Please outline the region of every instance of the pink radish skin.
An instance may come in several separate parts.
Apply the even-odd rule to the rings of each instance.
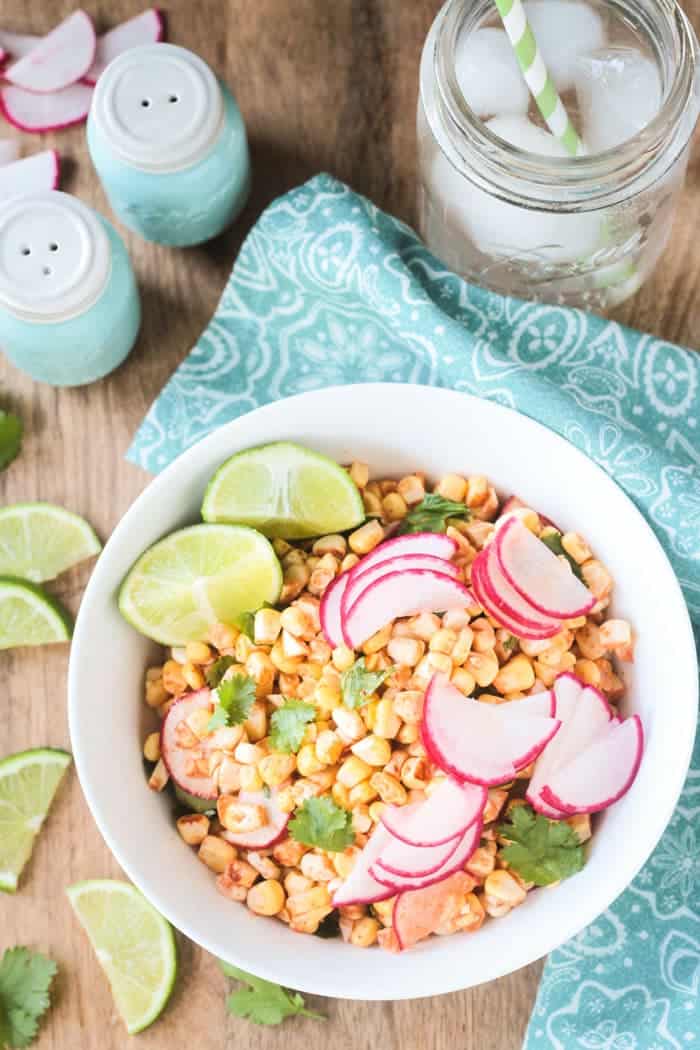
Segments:
[[[644,746],[644,736],[642,724],[638,714],[621,722],[612,722],[607,732],[593,741],[591,745],[568,764],[555,771],[546,785],[542,788],[541,795],[546,804],[568,815],[596,813],[609,807],[625,795],[635,780],[642,758]]]
[[[9,139],[0,139],[0,166],[11,164],[19,159],[19,145],[15,140]]]
[[[483,577],[487,592],[513,621],[537,632],[559,632],[562,627],[562,620],[555,618],[543,616],[510,585],[500,569],[495,544],[491,543],[479,557],[483,557]]]
[[[410,846],[422,847],[442,846],[451,841],[455,833],[461,837],[481,815],[488,799],[488,793],[485,788],[470,784],[460,784],[448,777],[425,801],[401,807],[389,806],[381,814],[381,821],[394,838]]]
[[[240,833],[233,833],[224,828],[220,832],[221,837],[233,845],[246,849],[262,849],[274,845],[284,837],[291,814],[282,811],[277,804],[277,791],[271,788],[269,796],[262,792],[249,792],[239,791],[238,796],[238,801],[244,804],[264,806],[268,816],[268,822],[260,828],[252,832]]]
[[[595,605],[596,598],[559,559],[556,555],[516,518],[511,518],[497,532],[493,542],[500,569],[508,582],[537,612],[549,617],[564,619],[574,618],[587,613]]]
[[[334,648],[344,645],[344,640],[341,621],[341,606],[343,594],[347,586],[350,573],[346,572],[336,578],[326,589],[322,597],[319,614],[323,633],[328,643]]]
[[[395,840],[389,843],[375,862],[375,865],[390,876],[398,876],[412,878],[430,875],[443,868],[456,851],[465,832],[455,836],[445,844],[435,846],[421,847],[411,845]]]
[[[369,874],[369,869],[390,840],[389,832],[380,824],[376,828],[369,841],[358,858],[349,876],[335,894],[332,901],[335,908],[353,904],[369,904],[388,899],[394,891],[378,882]]]
[[[348,583],[343,592],[341,599],[341,622],[345,622],[354,604],[367,587],[382,577],[394,572],[401,572],[411,570],[426,570],[446,574],[458,580],[461,575],[459,568],[449,561],[429,555],[406,555],[390,559],[364,570],[361,562],[350,571]]]
[[[422,726],[423,742],[433,762],[460,781],[467,781],[489,787],[508,782],[518,770],[529,764],[539,755],[559,729],[561,723],[556,719],[533,715],[527,718],[515,717],[502,711],[518,701],[500,705],[488,705],[464,696],[442,676],[436,675],[431,681],[426,692]]]
[[[33,94],[13,85],[4,85],[0,91],[0,111],[9,124],[23,131],[40,133],[60,130],[83,122],[88,115],[93,89],[85,84],[77,83],[55,93],[44,95]]]
[[[499,704],[503,717],[516,719],[533,716],[542,717],[557,718],[556,709],[556,700],[552,691],[543,691],[506,704]]]
[[[60,176],[60,161],[58,153],[54,150],[47,150],[0,167],[0,199],[4,200],[13,197],[17,197],[43,190],[53,190],[58,188]]]
[[[392,927],[397,938],[400,950],[406,950],[431,934],[458,909],[474,882],[463,872],[458,872],[428,888],[406,891],[398,896],[392,912]]]
[[[33,93],[48,94],[61,90],[79,81],[89,70],[94,60],[96,47],[96,35],[92,21],[85,11],[79,10],[62,22],[46,36],[42,38],[30,52],[9,66],[4,73],[4,78],[12,84]]]
[[[185,774],[185,767],[191,756],[191,750],[178,746],[176,738],[176,729],[179,724],[196,710],[207,709],[213,711],[210,690],[205,689],[189,694],[176,701],[170,708],[162,724],[160,742],[162,757],[171,779],[184,791],[198,798],[214,801],[218,796],[218,791],[213,777],[192,777]]]
[[[473,597],[467,588],[448,575],[424,570],[409,570],[383,576],[364,590],[353,606],[343,624],[343,632],[349,646],[354,649],[358,648],[369,638],[385,625],[396,618],[413,615],[423,612],[435,612],[468,607],[473,604]]]
[[[500,605],[493,601],[485,585],[484,562],[478,563],[476,558],[472,566],[471,586],[479,603],[486,612],[502,626],[517,638],[534,641],[545,640],[553,636],[550,630],[538,631],[523,627],[522,624],[509,618]]]
[[[0,48],[2,52],[2,61],[9,56],[15,59],[22,58],[35,48],[42,38],[38,35],[20,34],[8,31],[0,30]]]
[[[102,73],[110,62],[124,52],[138,46],[162,42],[165,36],[165,25],[162,13],[156,8],[147,10],[115,27],[97,38],[97,44],[93,62],[83,77],[85,82],[94,86]]]
[[[374,863],[370,868],[370,873],[376,880],[394,893],[408,890],[425,888],[443,880],[458,871],[463,869],[479,844],[483,828],[483,823],[480,817],[468,830],[463,837],[454,853],[444,865],[435,872],[429,875],[414,877],[399,876],[386,873]]]

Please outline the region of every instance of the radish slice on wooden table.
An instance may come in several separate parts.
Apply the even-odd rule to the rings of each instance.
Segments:
[[[540,613],[550,617],[565,619],[577,617],[588,612],[595,605],[596,598],[562,561],[518,519],[511,517],[497,532],[493,542],[501,571],[510,585]]]
[[[460,784],[448,777],[425,801],[402,807],[389,806],[384,809],[380,818],[384,825],[396,839],[408,845],[420,847],[441,846],[451,841],[455,834],[462,835],[482,814],[488,798],[488,791],[480,786],[469,784]]]
[[[467,698],[443,676],[435,675],[431,681],[426,692],[422,729],[424,744],[432,760],[452,776],[488,787],[504,783],[512,779],[517,771],[534,761],[559,729],[560,723],[556,718],[534,714],[525,717],[513,716],[507,709],[521,701],[494,705]]]
[[[43,132],[60,130],[82,122],[86,119],[89,111],[93,90],[89,85],[78,83],[51,94],[35,94],[10,84],[4,85],[0,91],[0,110],[8,123],[21,130],[31,132]]]
[[[387,899],[395,893],[392,889],[376,881],[370,873],[370,868],[390,840],[389,832],[380,824],[376,828],[369,841],[365,846],[352,869],[351,873],[334,895],[332,903],[336,907],[354,904],[368,904]]]
[[[214,778],[207,776],[193,776],[184,771],[193,758],[193,749],[181,747],[177,739],[177,727],[196,711],[203,709],[213,711],[210,690],[205,689],[190,694],[175,702],[170,708],[163,722],[161,730],[161,754],[167,770],[175,784],[187,793],[203,799],[217,799],[218,791]]]
[[[0,139],[0,166],[12,163],[19,159],[19,145],[15,140],[9,139]]]
[[[15,59],[19,59],[30,53],[37,45],[42,40],[41,36],[28,34],[21,34],[8,31],[0,30],[0,49],[5,53],[3,57],[11,56]]]
[[[400,950],[406,950],[427,937],[458,912],[466,895],[473,885],[473,880],[463,872],[459,872],[427,888],[403,892],[397,897],[392,914],[392,927],[397,938]]]
[[[432,846],[415,846],[396,840],[390,841],[374,864],[390,876],[403,876],[411,878],[432,875],[446,864],[453,855],[459,845],[464,831],[443,844]]]
[[[60,175],[60,162],[58,153],[53,150],[47,150],[0,167],[0,199],[3,200],[44,190],[53,190],[58,187]]]
[[[275,844],[285,836],[287,827],[291,814],[284,811],[277,804],[277,791],[273,787],[268,794],[262,791],[258,792],[239,792],[237,798],[240,803],[248,805],[263,806],[267,814],[267,820],[264,825],[253,831],[234,833],[224,828],[218,833],[228,842],[245,849],[259,849],[266,848]]]
[[[558,634],[562,628],[562,620],[548,619],[542,617],[514,591],[501,575],[499,578],[505,586],[497,586],[491,571],[497,564],[492,557],[493,543],[477,557],[472,565],[472,589],[483,608],[508,630],[517,637],[529,640],[545,640]],[[522,610],[526,608],[530,612],[527,617]]]
[[[4,71],[4,78],[16,86],[32,92],[43,94],[55,92],[74,84],[87,73],[93,63],[96,47],[96,35],[92,21],[85,11],[78,10],[40,40],[34,48]]]
[[[365,589],[354,604],[343,622],[343,631],[347,644],[352,648],[358,648],[381,628],[396,618],[417,614],[421,612],[438,612],[467,607],[473,604],[473,598],[468,589],[448,574],[424,570],[408,570],[383,576]]]
[[[370,869],[370,874],[380,883],[395,892],[399,892],[409,889],[420,889],[434,884],[463,869],[465,865],[479,845],[483,828],[483,823],[480,817],[465,833],[455,851],[445,863],[433,873],[420,876],[405,876],[390,874],[383,869],[375,862]]]
[[[117,26],[98,37],[94,61],[84,76],[86,82],[94,85],[109,63],[124,52],[138,46],[157,43],[164,39],[165,29],[163,16],[158,9],[149,9]]]
[[[424,569],[445,574],[457,579],[462,575],[459,567],[447,560],[430,555],[404,555],[391,558],[368,568],[361,562],[350,571],[348,583],[341,598],[341,620],[346,620],[354,604],[367,587],[382,577],[394,572],[400,572],[413,569],[418,570]]]
[[[594,740],[588,747],[569,762],[551,773],[541,793],[545,803],[568,815],[583,813],[595,813],[607,808],[627,793],[637,774],[643,753],[644,739],[642,724],[638,714],[621,722],[613,721],[606,732]]]

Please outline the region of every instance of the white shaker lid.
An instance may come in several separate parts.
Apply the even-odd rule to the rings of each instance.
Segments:
[[[129,50],[113,60],[98,80],[91,107],[91,117],[116,156],[128,165],[149,172],[169,173],[192,166],[211,148],[220,132],[224,116],[224,104],[221,88],[212,71],[202,59],[186,49],[171,44],[151,44]]]
[[[111,268],[111,248],[105,228],[97,215],[77,198],[61,192],[46,190],[0,203],[0,306],[20,319],[45,323],[64,320],[82,313],[96,301],[106,286]]]

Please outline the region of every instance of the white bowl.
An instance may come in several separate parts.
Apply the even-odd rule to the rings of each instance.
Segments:
[[[590,923],[621,893],[648,858],[675,809],[689,763],[696,723],[697,669],[691,626],[677,581],[661,547],[638,511],[613,481],[579,451],[541,425],[504,407],[462,394],[422,386],[373,384],[341,387],[308,393],[263,407],[223,427],[187,451],[148,486],[117,527],[94,570],[81,607],[72,648],[69,679],[70,730],[76,763],[85,796],[104,838],[127,875],[178,929],[216,956],[285,986],[327,996],[368,1000],[413,998],[449,992],[498,978],[545,955]],[[419,468],[433,478],[447,471],[486,473],[503,493],[513,492],[566,528],[581,531],[615,578],[615,613],[631,620],[639,641],[625,710],[641,713],[646,733],[646,751],[637,780],[627,796],[599,819],[585,870],[553,890],[538,890],[506,918],[489,921],[477,934],[432,938],[399,957],[291,932],[280,922],[258,918],[217,894],[213,876],[179,838],[166,799],[147,790],[141,756],[142,733],[148,717],[142,699],[144,670],[154,655],[154,646],[135,632],[120,616],[115,602],[120,583],[137,556],[161,536],[197,519],[206,481],[223,460],[238,450],[281,438],[302,442],[343,462],[368,461],[375,476],[399,476]]]

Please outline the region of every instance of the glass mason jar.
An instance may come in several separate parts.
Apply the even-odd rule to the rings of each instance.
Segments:
[[[694,31],[675,0],[611,0],[594,5],[635,30],[658,69],[661,92],[660,110],[643,129],[613,148],[575,158],[527,152],[498,137],[467,105],[456,75],[456,51],[465,38],[488,22],[493,24],[494,0],[448,0],[436,17],[422,52],[417,122],[419,230],[428,247],[452,269],[472,281],[502,293],[530,299],[602,309],[615,305],[636,291],[653,270],[669,239],[676,204],[684,181],[690,139],[698,114],[696,79],[698,46]]]

